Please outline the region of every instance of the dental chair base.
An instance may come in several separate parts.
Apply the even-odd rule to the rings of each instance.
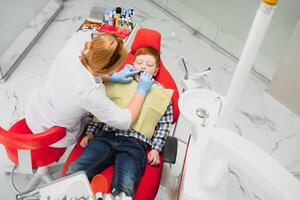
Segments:
[[[202,159],[200,158],[205,155],[199,155],[198,151],[201,152],[201,148],[197,145],[196,145],[194,140],[192,139],[189,145],[182,180],[182,183],[180,195],[180,200],[188,199],[191,200],[226,200],[227,178],[227,167],[226,162],[219,161],[215,159],[211,159],[207,158],[205,162],[201,163]],[[208,163],[204,163],[208,161]]]

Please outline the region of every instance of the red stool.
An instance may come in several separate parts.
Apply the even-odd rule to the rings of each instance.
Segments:
[[[14,170],[17,169],[19,173],[30,174],[34,174],[33,179],[27,184],[27,189],[33,188],[39,184],[41,180],[48,182],[54,179],[49,175],[47,166],[59,160],[59,159],[65,152],[66,148],[53,148],[48,145],[53,144],[63,138],[66,134],[65,128],[59,127],[53,127],[46,131],[37,134],[33,134],[27,125],[25,119],[22,119],[14,124],[8,131],[5,130],[0,127],[0,143],[4,145],[9,159],[16,165],[12,171],[11,176],[13,176]],[[14,189],[19,192],[16,188],[13,182],[12,182]],[[37,169],[35,173],[33,173],[33,169]]]

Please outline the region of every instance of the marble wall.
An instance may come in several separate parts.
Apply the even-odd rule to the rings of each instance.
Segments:
[[[1,33],[4,33],[0,39],[0,54],[2,54],[4,50],[6,50],[10,44],[10,43],[14,41],[15,39],[20,33],[40,11],[46,4],[49,0],[42,0],[38,1],[34,0],[26,0],[22,1],[14,0],[1,0],[0,3],[1,4],[0,11],[0,19],[1,25],[0,29]]]
[[[300,117],[300,90],[299,86],[300,62],[299,52],[300,46],[300,18],[290,40],[287,47],[284,52],[284,55],[280,63],[276,72],[273,77],[272,81],[270,85],[269,93],[276,98],[285,105],[292,110]]]
[[[0,32],[1,30],[0,49],[0,83],[7,79],[8,77],[26,54],[41,34],[46,28],[53,19],[62,8],[62,2],[59,0],[49,0],[39,1],[29,0],[18,2],[20,1],[12,1],[2,0],[0,9],[1,25]]]
[[[229,0],[225,1],[213,0],[152,0],[156,3],[187,24],[206,38],[214,43],[219,47],[235,57],[239,58],[257,9],[261,1],[257,0],[253,1],[245,0]],[[285,1],[279,1],[272,21],[263,44],[255,62],[254,70],[256,71],[269,80],[271,80],[281,58],[281,55],[286,47],[288,41],[300,16],[300,2],[296,0],[289,0]]]

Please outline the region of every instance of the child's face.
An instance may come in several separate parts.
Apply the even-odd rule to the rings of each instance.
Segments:
[[[157,74],[159,67],[157,67],[156,63],[156,59],[151,55],[140,55],[138,56],[137,56],[133,64],[134,68],[141,71],[141,72],[145,71],[150,74],[154,76]]]

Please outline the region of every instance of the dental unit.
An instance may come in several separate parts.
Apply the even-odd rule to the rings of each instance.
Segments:
[[[277,0],[263,0],[257,12],[244,47],[230,86],[225,98],[212,91],[198,88],[206,86],[204,80],[209,72],[209,70],[194,76],[194,79],[188,79],[187,72],[182,84],[185,91],[179,98],[179,108],[182,115],[190,124],[192,128],[192,132],[189,139],[185,160],[183,167],[178,199],[183,200],[223,200],[227,199],[227,189],[229,172],[232,166],[248,178],[259,188],[258,199],[281,200],[300,200],[300,183],[294,176],[270,156],[257,147],[229,129],[225,128],[230,121],[233,112],[251,69],[259,49],[262,43],[277,4]]]
[[[211,89],[211,82],[208,75],[211,71],[211,67],[210,67],[203,71],[199,72],[196,73],[189,76],[188,70],[184,58],[182,58],[182,61],[185,72],[184,78],[185,79],[181,80],[181,86],[182,84],[183,91],[195,88],[202,88],[207,87],[210,91]]]

